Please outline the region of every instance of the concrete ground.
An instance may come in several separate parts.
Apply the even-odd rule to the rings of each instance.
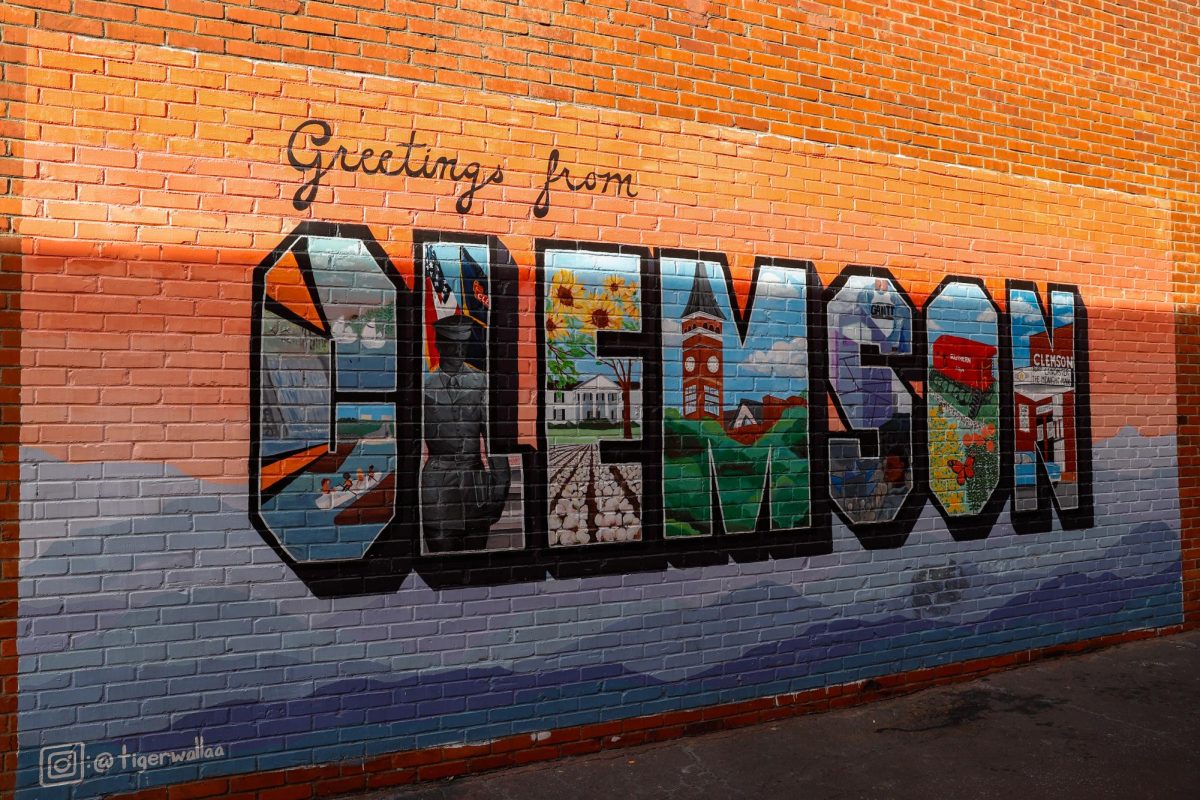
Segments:
[[[1200,630],[1178,635],[1122,645],[1097,652],[1042,662],[976,680],[855,708],[757,726],[366,795],[363,800],[513,800],[756,799],[910,798],[921,800],[944,798],[1113,798],[1130,799],[1200,797]]]

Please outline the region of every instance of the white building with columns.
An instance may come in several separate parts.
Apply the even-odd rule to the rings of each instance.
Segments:
[[[616,426],[622,425],[623,402],[621,389],[615,381],[604,376],[596,376],[567,388],[547,390],[547,424],[552,425],[579,424],[583,422],[605,420]],[[640,384],[635,383],[631,391],[631,415],[633,424],[641,424],[641,393]]]

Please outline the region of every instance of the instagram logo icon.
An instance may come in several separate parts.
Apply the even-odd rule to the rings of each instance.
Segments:
[[[39,763],[40,768],[39,779],[41,786],[46,787],[73,784],[81,782],[84,776],[84,759],[85,755],[83,743],[71,743],[44,747],[40,750]]]

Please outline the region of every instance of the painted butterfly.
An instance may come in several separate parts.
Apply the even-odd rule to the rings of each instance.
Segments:
[[[968,456],[965,462],[961,462],[956,459],[950,459],[946,462],[954,472],[959,486],[964,485],[967,479],[973,478],[975,473],[974,468],[975,456]]]

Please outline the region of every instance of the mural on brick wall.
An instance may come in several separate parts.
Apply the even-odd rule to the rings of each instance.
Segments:
[[[636,253],[605,252],[580,249],[547,249],[543,254],[543,329],[547,458],[549,468],[547,532],[551,547],[612,542],[632,542],[642,540],[642,473],[640,465],[603,458],[601,441],[642,441],[642,372],[640,359],[607,351],[600,344],[608,333],[641,331],[642,294],[641,290],[642,258]]]
[[[336,137],[334,124],[309,120],[293,130],[274,206],[372,224],[254,221],[282,233],[250,254],[232,243],[211,266],[137,263],[137,270],[188,276],[148,295],[148,278],[110,280],[104,260],[31,255],[26,314],[20,544],[18,800],[96,798],[224,776],[371,759],[400,751],[487,742],[506,751],[562,740],[597,741],[616,725],[657,726],[674,713],[804,692],[1179,622],[1183,616],[1173,347],[1138,349],[1152,334],[1171,338],[1169,215],[1152,202],[970,170],[821,152],[802,143],[745,139],[594,121],[596,152],[540,149],[552,137],[502,102],[428,112],[432,133],[389,121],[408,100],[380,98],[393,149]],[[514,132],[495,152],[459,153],[453,145],[471,114],[497,114],[492,142]],[[139,314],[49,313],[86,296]],[[1140,297],[1150,310],[1126,315],[1116,296]],[[132,366],[98,371],[61,365],[91,360]],[[251,223],[228,216],[238,238]],[[82,442],[88,435],[145,441]],[[128,385],[94,387],[118,373]]]
[[[249,533],[240,491],[127,465],[100,476],[29,453],[25,480],[45,496],[91,481],[101,496],[118,495],[127,478],[164,501],[70,524],[70,547],[59,547],[59,505],[28,500],[22,531],[38,554],[25,560],[23,685],[42,699],[22,711],[22,797],[87,783],[81,797],[205,776],[502,737],[522,732],[801,690],[959,659],[1178,620],[1178,534],[1154,505],[1173,502],[1173,440],[1144,438],[1130,427],[1097,445],[1091,439],[1088,310],[1075,286],[1007,283],[1001,296],[973,277],[949,275],[919,303],[894,273],[849,265],[823,286],[813,263],[762,258],[739,275],[724,254],[539,240],[524,279],[503,238],[415,230],[411,278],[401,278],[367,226],[303,223],[255,269],[252,326]],[[89,584],[96,568],[130,553],[147,569]],[[57,711],[80,697],[89,706],[67,733]],[[156,694],[132,716],[126,697]],[[1045,563],[1029,557],[1030,547],[1056,550]],[[1122,471],[1133,452],[1152,467]]]
[[[372,239],[332,235],[290,236],[270,257],[258,275],[255,329],[257,346],[255,435],[250,473],[256,478],[251,498],[261,532],[290,558],[298,562],[360,560],[395,516],[398,459],[396,421],[398,335],[397,314],[399,278]]]
[[[1178,119],[1136,87],[1117,98],[1113,136],[1085,123],[1067,146],[1001,119],[978,141],[977,76],[953,75],[965,91],[891,81],[888,89],[930,129],[910,137],[913,120],[808,102],[799,136],[794,101],[761,82],[748,97],[736,63],[699,77],[694,43],[663,47],[617,91],[597,75],[564,75],[544,63],[482,79],[441,51],[374,69],[369,53],[316,53],[304,64],[258,59],[98,40],[65,15],[45,15],[33,68],[4,73],[28,97],[12,191],[24,198],[15,223],[20,333],[4,342],[20,351],[20,557],[3,565],[12,585],[4,685],[16,731],[16,800],[323,790],[341,762],[348,781],[398,779],[453,764],[619,744],[697,720],[776,713],[789,702],[995,665],[1034,651],[1178,624],[1195,570],[1179,513],[1192,479],[1177,437],[1194,408],[1176,389],[1175,277],[1188,245],[1161,188],[1172,142],[1141,110]],[[1047,84],[1071,84],[1080,48],[1020,70],[1023,42],[991,39],[1012,74],[1010,106]],[[826,46],[788,52],[830,79],[894,57],[885,31],[831,67]],[[506,29],[506,53],[593,25],[563,13],[528,37]],[[762,67],[780,32],[749,23],[744,62]],[[1038,109],[1057,119],[1084,119],[1093,99],[1078,93]],[[722,90],[680,107],[692,80]],[[709,33],[717,33],[737,4],[713,4]],[[939,41],[937,58],[969,63],[975,55]],[[611,53],[608,33],[576,44]]]
[[[901,547],[929,501],[958,541],[987,537],[1006,503],[1019,530],[1090,527],[1093,502],[1084,307],[1073,287],[1038,288],[1010,283],[1005,313],[979,280],[948,275],[920,309],[887,270],[848,266],[824,289],[808,262],[760,260],[741,286],[722,255],[626,247],[594,242],[540,242],[537,252],[534,320],[518,315],[516,264],[499,239],[427,232],[415,237],[413,289],[400,280],[366,227],[305,223],[264,261],[257,274],[252,515],[265,538],[321,593],[348,594],[390,590],[414,568],[436,584],[501,583],[537,578],[541,554],[589,545],[617,546],[544,562],[553,571],[635,571],[684,564],[829,552],[832,513],[869,549]],[[521,396],[516,340],[531,321],[538,346],[538,447],[522,444],[515,409]]]
[[[728,267],[721,260],[672,256],[662,258],[664,374],[663,421],[663,494],[666,538],[802,528],[810,526],[808,399],[808,293],[810,265],[762,265],[753,278],[752,306],[742,311]]]

